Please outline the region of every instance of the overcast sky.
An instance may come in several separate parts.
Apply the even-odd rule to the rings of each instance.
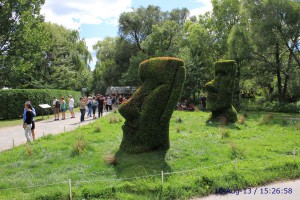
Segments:
[[[149,5],[155,5],[160,7],[164,11],[170,11],[176,8],[185,8],[189,9],[191,15],[199,15],[212,10],[212,6],[209,0],[46,0],[41,12],[45,17],[46,21],[48,21],[62,25],[67,28],[79,30],[81,38],[85,38],[85,40],[93,57],[92,63],[90,64],[93,69],[96,61],[95,54],[92,49],[92,45],[108,36],[117,36],[118,30],[118,21],[119,15],[123,12],[130,11],[134,8],[137,8],[141,6],[146,7]]]

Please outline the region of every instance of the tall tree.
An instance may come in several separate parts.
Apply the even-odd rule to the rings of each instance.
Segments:
[[[250,35],[246,29],[246,26],[242,26],[238,24],[236,24],[231,30],[228,39],[227,44],[228,48],[227,59],[231,59],[236,61],[237,65],[236,79],[235,84],[233,96],[233,104],[235,108],[239,110],[240,106],[240,89],[241,69],[247,65],[248,63],[252,58],[252,54],[253,50],[251,42]]]
[[[180,52],[178,56],[184,60],[186,64],[186,79],[184,87],[183,94],[186,98],[194,98],[194,99],[203,93],[204,84],[210,80],[212,75],[212,62],[213,64],[212,49],[213,39],[209,33],[209,32],[202,23],[200,25],[200,21],[193,22],[191,21],[187,21],[184,26],[183,39],[182,46]]]
[[[223,59],[227,51],[227,43],[228,37],[232,28],[236,25],[234,24],[239,24],[241,20],[240,9],[241,5],[240,0],[212,0],[213,10],[211,18],[213,18],[207,23],[206,24],[210,26],[209,28],[214,38],[214,42],[212,46],[213,50],[214,56],[216,60]]]
[[[151,32],[152,28],[152,25],[156,24],[164,19],[164,15],[165,15],[160,9],[158,6],[154,6],[150,5],[146,8],[142,7],[135,9],[131,12],[125,12],[120,15],[119,20],[119,32],[120,36],[128,39],[136,44],[139,50],[142,50],[141,44]]]
[[[276,90],[279,101],[285,101],[286,99],[291,72],[296,63],[299,66],[297,54],[299,52],[297,48],[299,41],[299,27],[300,23],[299,16],[300,10],[299,3],[291,0],[274,1],[266,0],[262,1],[248,0],[244,0],[244,5],[248,12],[251,19],[251,25],[252,35],[255,46],[255,51],[256,59],[261,62],[266,70],[267,70],[276,77]]]
[[[40,14],[40,7],[44,4],[44,0],[30,0],[26,1],[20,0],[2,0],[0,3],[0,87],[6,86],[9,87],[16,87],[16,85],[26,85],[22,79],[31,79],[30,74],[23,73],[32,70],[35,62],[33,61],[42,58],[43,44],[43,30],[41,29],[41,25],[43,18]]]
[[[182,38],[182,29],[181,31],[178,23],[174,21],[168,20],[161,25],[161,23],[152,26],[152,32],[147,37],[141,44],[141,45],[145,51],[150,57],[157,56],[176,56],[180,50],[180,45]]]
[[[124,73],[128,70],[130,63],[130,59],[135,52],[137,52],[135,45],[126,40],[118,37],[114,38],[110,37],[106,37],[103,41],[98,41],[93,47],[96,52],[97,60],[96,67],[93,73],[94,79],[94,91],[98,93],[104,93],[107,87],[112,86],[118,86],[123,85],[122,77]]]

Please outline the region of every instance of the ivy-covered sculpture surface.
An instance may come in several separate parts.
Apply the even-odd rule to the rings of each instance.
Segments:
[[[170,145],[169,140],[169,123],[172,114],[181,94],[185,77],[185,71],[184,62],[179,59],[171,57],[156,57],[142,62],[139,67],[139,77],[141,80],[142,84],[128,101],[124,102],[119,108],[119,112],[126,120],[122,127],[123,131],[123,138],[120,147],[121,150],[130,153],[137,153],[154,150],[164,150],[169,149]]]
[[[214,79],[209,82],[205,84],[205,88],[208,94],[207,99],[207,108],[213,112],[208,120],[209,121],[220,121],[225,120],[226,123],[235,123],[237,120],[237,113],[235,108],[233,107],[232,102],[235,81],[236,69],[236,65],[235,61],[231,60],[220,61],[215,63],[214,68],[215,66],[215,74]]]

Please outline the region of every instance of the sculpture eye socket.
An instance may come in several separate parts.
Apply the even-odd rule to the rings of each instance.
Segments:
[[[226,76],[226,73],[222,71],[218,71],[217,73],[216,71],[216,76]]]

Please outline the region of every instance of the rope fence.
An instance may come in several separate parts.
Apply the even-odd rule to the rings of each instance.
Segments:
[[[206,169],[214,168],[215,167],[228,166],[232,163],[234,171],[246,169],[244,168],[239,168],[239,163],[252,162],[258,161],[257,160],[257,158],[247,159],[242,159],[238,160],[237,158],[233,160],[213,165],[209,166],[204,166],[192,169],[181,170],[179,171],[167,172],[161,171],[161,173],[141,176],[137,176],[128,178],[113,178],[109,179],[91,180],[92,181],[84,180],[79,180],[74,182],[76,185],[84,183],[110,182],[125,181],[140,179],[145,179],[153,177],[157,177],[161,179],[161,185],[163,186],[166,180],[165,177],[167,175],[184,174]],[[5,188],[0,189],[0,191],[17,190],[40,187],[54,186],[61,185],[68,185],[69,191],[69,198],[72,199],[72,181],[70,178],[68,181],[58,182],[59,183],[41,184],[33,185],[22,187]],[[293,155],[279,154],[286,157],[291,156],[292,156],[292,160],[296,162],[296,151],[294,150],[293,149],[292,154]],[[277,156],[273,156],[258,158],[258,159],[262,159],[267,160],[271,158],[277,158],[278,160],[278,154]],[[261,168],[266,168],[266,166],[265,166]]]

